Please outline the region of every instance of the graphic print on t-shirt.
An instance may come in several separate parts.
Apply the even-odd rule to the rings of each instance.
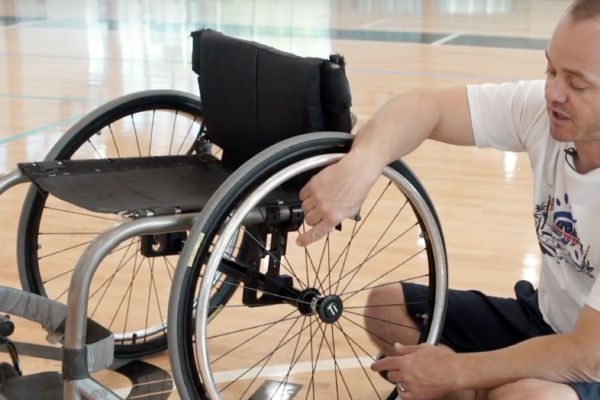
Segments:
[[[534,215],[538,240],[542,253],[555,258],[557,262],[564,261],[577,272],[583,273],[593,278],[594,276],[594,267],[590,266],[588,255],[589,247],[584,246],[577,234],[576,225],[576,221],[573,217],[569,203],[568,194],[564,194],[561,198],[552,198],[552,196],[548,196],[548,200],[536,205]]]

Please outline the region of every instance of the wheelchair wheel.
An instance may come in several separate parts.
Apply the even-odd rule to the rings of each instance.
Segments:
[[[367,329],[366,301],[370,290],[408,280],[427,285],[429,293],[424,302],[428,321],[420,333],[420,341],[438,344],[445,315],[448,279],[444,238],[433,204],[416,176],[400,160],[389,165],[366,201],[359,221],[345,221],[326,237],[304,249],[295,246],[295,235],[305,230],[298,194],[301,187],[316,172],[340,159],[351,147],[353,135],[325,132],[292,138],[265,150],[237,170],[212,197],[196,222],[181,254],[174,278],[174,285],[181,290],[172,291],[169,306],[169,353],[175,382],[182,400],[281,396],[311,398],[382,398],[382,393],[391,391],[390,384],[369,368],[378,352]],[[221,311],[218,321],[208,324],[210,317],[203,311],[196,315],[194,309],[209,310],[213,281],[218,274],[235,277],[240,283],[239,289]],[[235,240],[239,229],[245,232],[245,237],[254,239],[254,247],[246,242],[247,262],[228,262],[223,258],[228,244]],[[397,325],[395,329],[415,329]],[[392,255],[382,256],[386,248]],[[392,321],[379,321],[395,325]]]
[[[111,330],[115,336],[115,358],[120,359],[134,359],[151,356],[166,350],[166,317],[168,298],[176,259],[186,239],[187,232],[136,238],[116,249],[102,262],[92,285],[89,307],[89,317]],[[57,142],[46,157],[46,161],[53,160],[157,156],[210,151],[210,144],[203,142],[202,109],[200,99],[190,94],[168,90],[153,90],[130,94],[109,102],[91,112],[65,133]],[[25,290],[65,303],[72,272],[78,258],[95,236],[120,219],[117,215],[91,213],[39,191],[32,185],[27,193],[21,214],[18,235],[18,262],[21,284]],[[216,292],[214,300],[217,305],[227,301],[235,287],[227,286]]]

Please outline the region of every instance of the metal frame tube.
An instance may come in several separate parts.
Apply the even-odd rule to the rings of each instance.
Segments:
[[[10,170],[0,174],[0,195],[4,194],[7,190],[19,184],[31,182],[28,176],[23,174],[20,169],[16,168],[11,170]]]
[[[115,248],[124,241],[137,236],[181,231],[191,229],[197,214],[183,214],[135,219],[129,219],[119,222],[105,230],[90,243],[79,259],[74,270],[70,283],[68,294],[64,349],[83,349],[85,345],[85,339],[87,327],[88,301],[92,279],[102,260]],[[65,400],[80,400],[84,398],[91,399],[104,398],[108,400],[121,400],[114,393],[92,378],[87,378],[81,380],[71,381],[64,379],[63,395]]]
[[[100,399],[105,400],[123,400],[122,398],[106,387],[94,379],[92,378],[89,378],[71,382],[72,384],[70,386],[72,391],[76,393],[81,398],[89,400],[96,400]]]
[[[102,260],[118,245],[126,240],[137,236],[175,232],[187,230],[191,230],[198,213],[163,216],[146,217],[138,219],[129,219],[119,222],[105,230],[91,242],[81,256],[76,265],[69,286],[67,305],[67,314],[65,330],[65,348],[72,349],[81,349],[85,347],[85,339],[88,305],[88,298],[93,277]],[[264,221],[266,213],[262,210],[257,208],[248,213],[242,224],[256,224]]]
[[[92,280],[95,273],[102,260],[118,245],[128,239],[138,236],[181,231],[191,229],[197,213],[142,218],[138,219],[128,219],[117,223],[107,229],[94,239],[82,254],[75,267],[69,287],[67,305],[67,314],[65,330],[65,348],[72,349],[81,349],[85,347],[85,340],[89,293]]]
[[[83,349],[85,345],[85,339],[87,327],[88,301],[92,279],[100,264],[107,255],[123,241],[137,236],[175,232],[191,230],[198,214],[197,213],[164,216],[146,217],[138,219],[129,219],[118,222],[104,231],[89,244],[79,259],[73,272],[68,292],[64,349]],[[64,400],[80,400],[84,398],[95,400],[98,394],[105,395],[107,400],[121,400],[114,393],[92,378],[87,378],[74,381],[64,380]],[[258,208],[248,213],[244,222],[251,224],[259,223],[265,221],[265,210]]]

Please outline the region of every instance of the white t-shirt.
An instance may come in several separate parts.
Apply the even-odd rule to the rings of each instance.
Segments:
[[[597,278],[600,272],[600,168],[583,175],[575,172],[572,157],[565,150],[574,148],[573,143],[558,142],[553,139],[549,129],[550,123],[546,108],[544,80],[500,84],[468,85],[468,96],[476,144],[479,148],[493,148],[504,151],[528,153],[534,179],[534,200],[533,209],[534,223],[542,255],[539,289],[539,302],[541,311],[547,323],[558,333],[572,332],[582,307],[587,304],[600,312],[600,282]]]

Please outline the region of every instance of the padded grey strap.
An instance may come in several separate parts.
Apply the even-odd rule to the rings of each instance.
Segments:
[[[67,307],[63,304],[42,296],[12,288],[0,286],[0,312],[24,318],[31,321],[40,323],[44,330],[48,332],[47,340],[51,343],[63,342],[65,321],[67,314]],[[87,369],[89,373],[98,372],[112,365],[114,358],[114,336],[111,332],[94,321],[88,318],[86,339],[93,343],[86,343],[87,359]]]

